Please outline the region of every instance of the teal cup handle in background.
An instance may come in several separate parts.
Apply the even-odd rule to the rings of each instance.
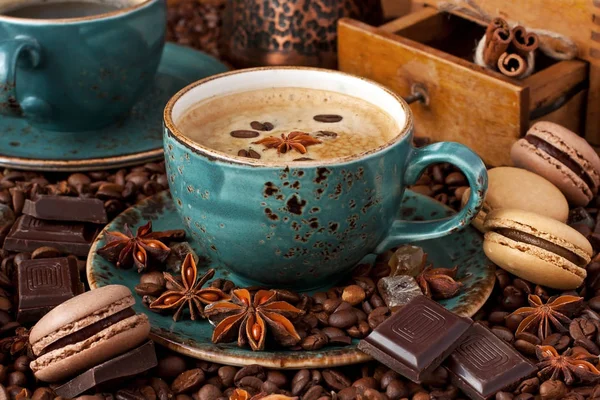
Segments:
[[[26,118],[30,124],[52,131],[89,131],[113,124],[126,117],[129,111],[144,92],[152,83],[161,58],[166,26],[166,0],[124,0],[118,1],[100,0],[110,4],[120,4],[124,7],[108,13],[77,18],[59,19],[36,19],[18,18],[2,15],[10,5],[14,6],[19,2],[5,2],[0,5],[0,114],[7,116]],[[29,0],[20,4],[50,3],[56,0]]]
[[[164,144],[167,176],[175,205],[185,227],[205,256],[226,267],[240,282],[300,290],[319,287],[345,277],[367,254],[384,251],[402,243],[431,239],[450,234],[467,226],[480,209],[487,186],[486,167],[476,154],[461,144],[445,142],[418,149],[412,146],[413,122],[410,108],[400,97],[376,83],[337,71],[296,67],[276,67],[233,71],[211,77],[186,87],[172,98],[165,109]],[[201,101],[215,96],[273,87],[288,87],[327,90],[362,98],[386,112],[397,121],[398,131],[391,141],[376,149],[346,157],[322,160],[296,161],[285,164],[229,155],[203,146],[193,141],[177,128],[177,122],[187,109]],[[465,208],[449,218],[434,221],[412,222],[399,220],[405,188],[416,181],[428,165],[447,161],[459,167],[469,181],[472,196]]]

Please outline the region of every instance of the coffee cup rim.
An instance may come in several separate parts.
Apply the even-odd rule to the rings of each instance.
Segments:
[[[5,21],[18,24],[18,23],[30,25],[55,24],[68,24],[86,22],[94,21],[96,20],[114,18],[132,12],[145,7],[152,3],[163,0],[146,0],[128,7],[118,9],[114,11],[84,17],[52,19],[22,18],[9,16],[0,14],[0,22]]]
[[[166,134],[172,137],[180,143],[196,153],[205,157],[233,164],[255,167],[270,168],[320,166],[345,164],[370,157],[387,149],[404,140],[413,129],[413,115],[408,104],[404,99],[386,87],[372,80],[340,71],[321,68],[294,66],[278,66],[274,67],[259,67],[234,70],[216,74],[189,84],[170,98],[164,110],[163,117],[164,125],[168,132]],[[234,75],[264,70],[302,70],[336,74],[363,81],[382,90],[394,98],[400,105],[405,115],[405,121],[399,132],[391,139],[382,145],[370,150],[347,156],[321,160],[312,160],[288,162],[272,162],[229,154],[202,145],[185,136],[177,127],[172,116],[174,106],[186,93],[198,86],[214,80]]]

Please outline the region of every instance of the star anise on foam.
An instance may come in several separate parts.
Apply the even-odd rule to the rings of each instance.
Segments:
[[[447,299],[456,296],[463,286],[462,283],[455,280],[457,271],[457,266],[451,269],[447,268],[433,268],[430,266],[427,267],[415,278],[424,295],[430,298],[437,299]]]
[[[261,144],[268,148],[277,148],[277,152],[281,154],[286,153],[293,149],[304,155],[307,151],[306,147],[312,145],[322,143],[320,140],[315,138],[304,132],[294,131],[286,135],[282,133],[281,138],[273,137],[274,136],[267,137],[252,143],[257,144]]]
[[[591,362],[599,358],[591,354],[581,347],[577,347],[569,349],[560,355],[554,347],[550,346],[536,346],[536,354],[540,362],[537,365],[539,369],[538,375],[541,379],[548,380],[563,380],[566,385],[571,385],[575,383],[591,384],[600,381],[600,370]]]
[[[205,313],[209,320],[215,327],[212,337],[214,343],[231,342],[237,339],[238,346],[242,347],[248,344],[255,351],[264,349],[267,332],[267,326],[277,342],[283,346],[287,347],[296,345],[301,339],[290,319],[294,319],[303,314],[303,311],[286,302],[277,299],[277,293],[272,290],[258,290],[254,296],[246,289],[238,289],[232,291],[231,301],[212,303],[205,308]]]
[[[109,261],[115,263],[117,267],[127,269],[135,265],[139,273],[146,269],[150,261],[164,262],[170,254],[170,248],[163,243],[164,240],[180,239],[185,236],[184,230],[171,230],[160,232],[152,232],[152,222],[148,221],[146,224],[138,228],[135,237],[132,233],[128,225],[124,226],[125,233],[114,231],[106,232],[106,244],[96,252]]]
[[[213,277],[215,273],[214,269],[208,270],[205,275],[198,279],[197,267],[192,254],[188,253],[181,266],[181,279],[182,283],[180,283],[169,273],[163,273],[166,280],[173,285],[176,289],[166,291],[149,305],[151,309],[166,310],[170,310],[177,309],[172,319],[177,322],[182,314],[184,307],[187,305],[190,311],[191,320],[195,320],[198,317],[204,317],[204,305],[210,304],[217,301],[227,300],[231,297],[219,289],[213,287],[201,288],[207,281]]]
[[[583,298],[575,296],[566,295],[551,299],[545,304],[538,295],[529,295],[528,300],[531,307],[523,307],[516,310],[510,315],[519,315],[525,318],[520,323],[515,334],[517,335],[523,332],[537,331],[538,337],[543,340],[552,333],[552,327],[559,333],[569,332],[567,327],[571,322],[570,316],[573,314],[582,306]]]
[[[261,392],[253,396],[245,390],[237,388],[233,391],[229,397],[229,400],[288,400],[292,400],[299,399],[296,397],[291,397],[279,394],[273,394],[269,395],[264,392]]]

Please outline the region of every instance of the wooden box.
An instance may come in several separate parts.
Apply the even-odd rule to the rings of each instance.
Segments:
[[[379,27],[370,26],[351,19],[342,19],[338,25],[338,53],[340,70],[369,78],[385,85],[404,97],[409,96],[415,87],[425,90],[427,101],[411,103],[411,108],[415,116],[415,132],[417,136],[428,136],[437,141],[455,141],[463,143],[477,152],[489,166],[510,165],[509,150],[513,143],[524,134],[532,123],[540,119],[554,121],[580,133],[584,127],[587,94],[588,64],[581,60],[561,61],[550,60],[540,53],[536,60],[536,73],[523,80],[515,80],[474,64],[472,60],[477,41],[483,36],[485,28],[465,18],[440,12],[433,8],[426,7]]]

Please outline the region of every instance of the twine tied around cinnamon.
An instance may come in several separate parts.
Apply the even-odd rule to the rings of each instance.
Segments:
[[[576,43],[568,37],[548,30],[529,28],[497,18],[491,16],[486,12],[473,0],[455,0],[464,3],[467,7],[448,2],[440,3],[438,9],[445,12],[457,11],[488,24],[485,34],[478,43],[475,53],[474,62],[479,65],[495,69],[510,77],[521,78],[528,76],[534,71],[535,51],[538,47],[546,55],[557,60],[569,60],[577,57],[578,51]]]

